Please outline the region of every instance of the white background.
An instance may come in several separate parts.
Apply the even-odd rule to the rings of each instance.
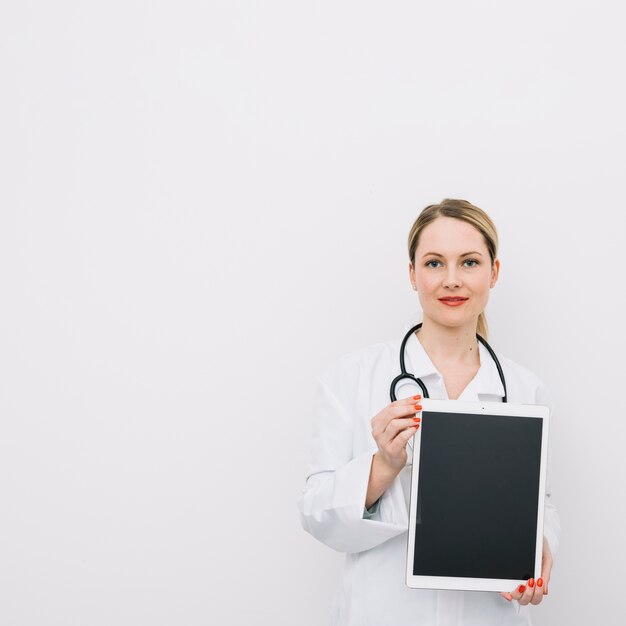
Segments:
[[[371,343],[396,338],[419,312],[407,278],[406,236],[421,207],[448,197],[464,197],[488,211],[500,229],[502,272],[488,308],[493,346],[543,377],[555,400],[553,443],[555,493],[563,524],[562,546],[546,603],[533,611],[535,624],[623,624],[624,500],[624,284],[624,146],[626,142],[623,17],[620,2],[529,2],[123,1],[93,2],[2,0],[0,21],[0,626],[144,625],[323,625],[343,559],[301,531],[296,506],[308,459],[312,393],[317,374],[338,355]]]

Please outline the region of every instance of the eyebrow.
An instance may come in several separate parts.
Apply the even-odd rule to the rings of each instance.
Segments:
[[[422,258],[424,258],[428,256],[434,256],[444,258],[444,255],[434,252],[428,252],[423,255]],[[472,255],[484,256],[480,252],[476,251],[470,251],[472,252],[467,252],[460,255],[462,257]]]

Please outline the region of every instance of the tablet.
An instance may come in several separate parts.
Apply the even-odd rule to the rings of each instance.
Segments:
[[[421,426],[414,436],[407,557],[406,583],[408,587],[487,591],[510,591],[520,584],[541,576],[541,567],[549,411],[547,406],[516,404],[423,399]]]

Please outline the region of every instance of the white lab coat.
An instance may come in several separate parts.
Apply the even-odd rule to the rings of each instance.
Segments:
[[[406,466],[381,498],[375,514],[369,515],[364,508],[372,456],[378,448],[371,434],[371,418],[390,403],[389,392],[390,383],[399,372],[399,353],[401,340],[371,346],[343,357],[323,374],[318,381],[313,429],[312,455],[306,484],[299,501],[302,525],[313,536],[333,549],[347,553],[342,583],[332,609],[330,623],[334,626],[471,626],[530,625],[530,608],[506,600],[495,592],[444,591],[407,588],[404,582],[408,520],[408,490],[410,482],[410,455]],[[535,375],[508,359],[498,355],[504,372],[509,402],[517,403],[549,404],[544,386]],[[480,369],[458,399],[468,401],[501,401],[504,393],[495,364],[486,349],[480,344]],[[444,381],[413,333],[406,346],[406,369],[422,379],[434,399],[447,399]],[[544,531],[554,556],[557,550],[560,526],[548,484],[546,500]],[[405,388],[397,397],[405,397],[421,391]]]

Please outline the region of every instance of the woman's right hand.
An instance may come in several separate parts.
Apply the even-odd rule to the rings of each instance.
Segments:
[[[372,434],[379,449],[376,454],[387,467],[398,472],[405,466],[407,459],[406,445],[412,436],[416,433],[420,426],[422,405],[420,405],[421,395],[417,395],[412,397],[395,401],[383,409],[371,420]]]
[[[389,487],[398,474],[406,464],[407,458],[406,446],[409,440],[417,431],[420,425],[422,408],[419,403],[421,396],[417,395],[410,398],[395,401],[383,409],[371,420],[372,433],[379,450],[373,455],[365,502],[366,508],[370,508]]]

